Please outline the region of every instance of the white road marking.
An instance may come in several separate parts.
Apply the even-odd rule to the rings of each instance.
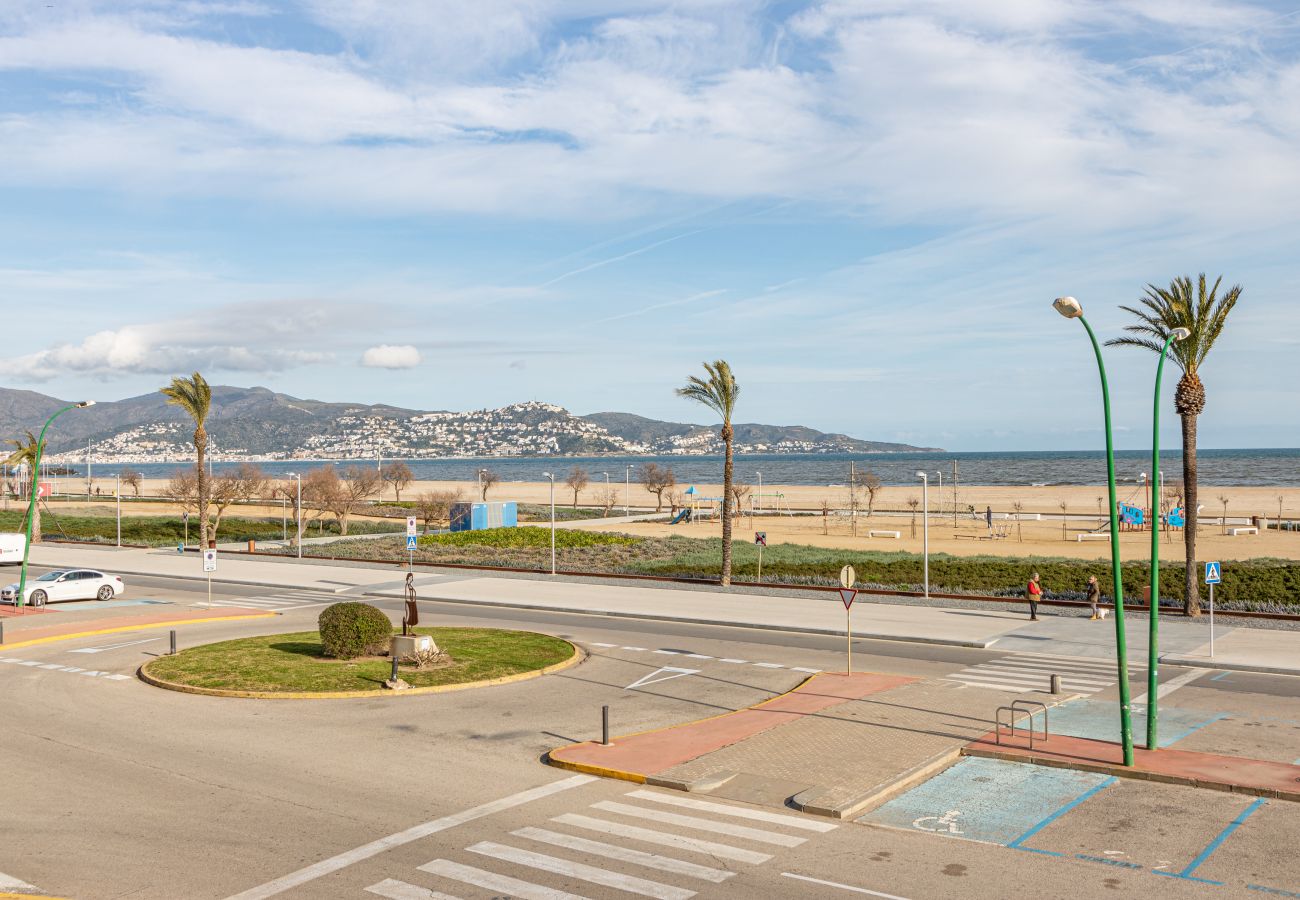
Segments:
[[[709,867],[681,860],[534,827],[525,827],[512,832],[513,835],[595,856],[599,856],[717,883],[734,876],[734,872]]]
[[[1162,698],[1206,674],[1205,670],[1198,670],[1194,669],[1158,685],[1157,690],[1157,700]],[[1135,705],[1144,703],[1149,695],[1145,692],[1132,699],[1131,703]]]
[[[592,642],[592,646],[600,647],[605,648],[613,648],[617,646],[616,644],[597,642]]]
[[[512,808],[596,781],[594,776],[579,775],[553,782],[412,827],[321,861],[259,886],[232,896],[226,900],[262,900],[345,868],[359,861],[373,857],[394,848],[504,810]]]
[[[656,654],[669,655],[688,655],[690,654],[686,651],[671,649],[661,649],[663,648],[651,651]]]
[[[645,652],[648,648],[638,647],[625,646],[620,649],[629,651],[640,652]]]
[[[38,890],[35,886],[0,872],[0,889],[11,891],[34,892]]]
[[[438,859],[417,868],[423,871],[491,890],[495,894],[523,900],[586,900],[580,896],[563,891],[549,888],[442,859]]]
[[[795,874],[783,871],[782,876],[798,880],[822,885],[881,898],[885,900],[908,900],[899,896],[858,887]]]
[[[392,900],[460,900],[460,898],[393,879],[387,879],[364,889],[368,892]]]
[[[160,640],[160,638],[149,638],[140,640],[130,641],[102,647],[84,648],[68,651],[72,653],[97,653],[119,648],[129,646]]]
[[[723,859],[752,864],[761,864],[771,859],[771,855],[696,838],[656,831],[640,827],[574,814],[565,814],[551,819],[557,823],[609,835],[629,838],[651,844],[696,852]]]
[[[625,795],[628,797],[707,812],[733,816],[750,820],[784,825],[798,829],[823,833],[835,830],[838,826],[832,823],[820,822],[794,816],[741,807],[674,795],[664,794],[646,790],[635,790]]]
[[[589,882],[595,884],[661,900],[688,900],[695,895],[695,891],[661,883],[551,856],[484,840],[465,849],[469,852],[476,853],[487,857]]]
[[[763,668],[776,669],[784,668],[783,664],[779,664],[767,662],[758,662],[753,664],[754,666]]]
[[[714,657],[707,655],[693,653],[687,654],[688,658],[706,660],[710,660],[714,659]]]
[[[795,671],[813,674],[820,674],[823,670],[813,668],[801,667],[791,667],[791,671]]]
[[[89,670],[74,666],[68,666],[58,663],[47,663],[40,660],[23,660],[18,658],[0,657],[0,663],[4,663],[54,672],[55,671],[67,674],[78,674],[116,681],[130,680],[132,676],[96,670]]]
[[[727,658],[720,658],[719,662],[730,664],[746,664],[749,662],[743,659]]]
[[[700,670],[675,667],[663,667],[626,686],[625,691],[658,683],[692,674],[697,674]],[[657,678],[662,673],[671,673]]]
[[[649,820],[671,825],[732,836],[763,843],[786,847],[794,847],[805,843],[807,839],[749,827],[719,822],[607,801],[603,801],[592,805],[593,809]]]

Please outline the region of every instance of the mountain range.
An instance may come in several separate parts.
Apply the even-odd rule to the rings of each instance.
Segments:
[[[207,425],[212,451],[218,458],[259,458],[263,459],[482,456],[528,456],[647,453],[656,454],[708,454],[722,451],[717,426],[665,422],[616,411],[577,416],[558,406],[537,401],[469,412],[411,410],[391,406],[304,400],[259,387],[213,386],[212,406]],[[49,460],[79,462],[90,444],[95,460],[109,462],[166,462],[192,458],[192,423],[182,409],[169,405],[160,393],[107,402],[63,414],[47,432]],[[902,452],[926,449],[903,444],[863,440],[804,427],[736,423],[736,451],[761,453],[826,452]],[[48,417],[68,402],[31,391],[0,388],[0,438],[16,437],[25,430],[37,431]]]

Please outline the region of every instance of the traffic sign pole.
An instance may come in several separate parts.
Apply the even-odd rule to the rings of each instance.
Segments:
[[[1210,656],[1212,660],[1215,655],[1214,605],[1214,583],[1209,583],[1209,616],[1210,638]]]

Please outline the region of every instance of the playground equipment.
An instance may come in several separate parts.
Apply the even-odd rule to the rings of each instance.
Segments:
[[[692,509],[689,507],[684,507],[669,522],[670,525],[675,525],[683,521],[690,522],[692,518]]]

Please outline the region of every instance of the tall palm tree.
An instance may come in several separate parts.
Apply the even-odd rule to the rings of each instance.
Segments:
[[[1197,505],[1197,461],[1196,456],[1197,418],[1206,406],[1206,394],[1198,369],[1221,334],[1228,316],[1243,291],[1240,285],[1235,285],[1221,297],[1217,296],[1222,276],[1207,288],[1206,274],[1201,273],[1196,284],[1187,276],[1173,279],[1167,289],[1148,284],[1144,297],[1139,298],[1140,308],[1120,306],[1124,310],[1140,321],[1124,329],[1134,336],[1111,339],[1107,345],[1134,346],[1160,353],[1170,332],[1180,327],[1190,330],[1190,338],[1171,344],[1170,357],[1183,371],[1174,396],[1175,411],[1181,416],[1185,497],[1185,548],[1186,582],[1183,611],[1192,617],[1200,614],[1199,581],[1196,558]]]
[[[193,441],[196,451],[196,474],[201,547],[206,548],[210,539],[208,518],[210,493],[211,489],[205,465],[208,438],[206,428],[206,420],[210,411],[212,389],[200,373],[194,372],[190,378],[173,377],[171,385],[159,389],[169,404],[179,406],[193,419],[195,426]]]
[[[732,418],[739,389],[729,364],[723,360],[718,360],[713,363],[703,362],[708,378],[704,379],[694,376],[689,377],[686,387],[676,389],[678,395],[699,402],[712,410],[722,418],[722,425],[720,434],[725,446],[724,481],[722,508],[722,564],[721,585],[730,586],[732,562],[732,518],[731,514],[733,479],[733,432]]]
[[[4,465],[15,466],[26,466],[29,473],[35,472],[37,460],[44,448],[34,433],[30,431],[25,431],[25,439],[12,439],[6,442],[14,447],[13,453],[4,461]],[[32,520],[31,543],[40,543],[42,539],[39,498],[31,507],[32,513]],[[27,488],[31,490],[31,481],[29,477]]]

